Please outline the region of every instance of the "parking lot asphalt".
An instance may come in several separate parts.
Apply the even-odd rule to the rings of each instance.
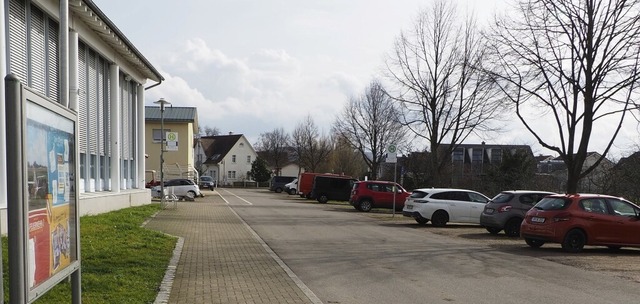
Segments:
[[[177,208],[168,208],[160,212],[146,224],[147,228],[157,230],[180,238],[175,254],[155,303],[322,303],[308,287],[293,273],[246,223],[226,203],[216,192],[205,191],[206,196],[191,202],[178,202]],[[640,283],[640,265],[637,261],[640,254],[640,249],[624,248],[614,252],[602,247],[587,246],[582,253],[574,254],[564,253],[559,245],[550,244],[538,249],[529,248],[522,239],[508,237],[504,234],[492,235],[478,225],[449,224],[444,227],[434,227],[430,225],[418,225],[413,219],[404,217],[400,214],[391,215],[391,211],[375,209],[367,213],[354,211],[348,204],[325,204],[323,208],[354,212],[354,216],[372,217],[389,225],[398,225],[442,235],[477,241],[500,250],[525,255],[602,273]]]

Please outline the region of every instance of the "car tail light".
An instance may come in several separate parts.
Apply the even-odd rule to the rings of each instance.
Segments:
[[[504,206],[503,206],[497,209],[498,213],[508,212],[512,207],[511,205],[506,205]]]
[[[430,201],[426,200],[416,200],[412,202],[416,203],[427,203]]]
[[[564,213],[560,213],[553,217],[553,221],[555,222],[566,221],[570,220],[571,216],[571,213],[567,212],[562,212]]]

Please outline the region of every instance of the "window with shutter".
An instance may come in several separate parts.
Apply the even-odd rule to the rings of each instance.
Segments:
[[[89,109],[88,126],[88,143],[89,153],[95,155],[97,154],[98,131],[97,116],[97,103],[98,97],[97,93],[98,89],[97,74],[97,54],[92,50],[88,50],[87,54],[88,74],[88,79],[87,84],[88,88],[88,105]]]
[[[45,38],[44,13],[38,9],[32,7],[30,18],[29,43],[28,46],[30,49],[28,53],[30,65],[28,72],[29,76],[28,85],[32,88],[43,94],[46,93],[45,85],[46,81],[45,77],[47,69],[46,68],[46,45]]]
[[[78,130],[79,138],[78,146],[80,153],[86,153],[87,151],[88,112],[87,101],[87,76],[88,70],[86,58],[87,47],[82,43],[79,44],[78,61],[79,96],[78,100],[79,122]]]
[[[27,56],[27,34],[26,11],[26,4],[24,0],[11,0],[9,3],[9,8],[8,55],[8,71],[16,75],[22,82],[26,84],[28,79],[27,74],[28,59]]]
[[[104,116],[104,106],[106,101],[105,82],[109,80],[105,76],[105,63],[103,58],[99,58],[97,62],[97,85],[96,89],[97,95],[96,106],[95,110],[96,114],[96,120],[97,130],[103,130],[98,132],[97,133],[97,154],[102,156],[105,155],[105,148],[106,146],[104,141],[105,139]]]
[[[29,1],[19,0],[10,0],[9,4],[8,59],[8,69],[20,79],[22,83],[32,88],[55,101],[59,100],[59,87],[58,30],[58,23],[35,5],[31,5]]]
[[[48,86],[46,94],[49,97],[55,100],[60,100],[59,89],[59,79],[58,75],[59,65],[59,53],[58,49],[59,41],[59,33],[58,35],[59,26],[57,22],[50,18],[48,18],[47,35],[47,78],[46,82]]]
[[[129,82],[124,81],[123,77],[120,77],[121,81],[121,88],[120,86],[121,94],[121,115],[122,133],[121,131],[122,152],[121,156],[123,160],[128,160],[130,155],[130,142],[129,133],[131,132],[130,127],[130,117],[129,104],[130,100],[129,87]]]

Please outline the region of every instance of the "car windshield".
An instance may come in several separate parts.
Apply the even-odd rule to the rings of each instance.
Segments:
[[[411,195],[410,194],[410,198],[423,198],[427,196],[428,194],[427,192],[421,191],[413,191]]]
[[[495,196],[491,201],[491,202],[500,204],[505,203],[509,201],[513,198],[514,195],[512,193],[502,192]]]
[[[570,200],[566,198],[550,197],[548,197],[543,199],[534,206],[535,209],[542,210],[558,210],[566,208],[570,203]]]
[[[201,181],[213,181],[213,178],[208,176],[202,176],[201,179]]]

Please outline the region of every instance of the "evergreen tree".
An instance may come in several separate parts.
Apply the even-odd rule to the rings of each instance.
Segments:
[[[257,159],[252,162],[252,167],[250,173],[254,180],[260,183],[265,182],[269,180],[271,176],[271,172],[270,171],[267,167],[266,161],[259,157]]]

